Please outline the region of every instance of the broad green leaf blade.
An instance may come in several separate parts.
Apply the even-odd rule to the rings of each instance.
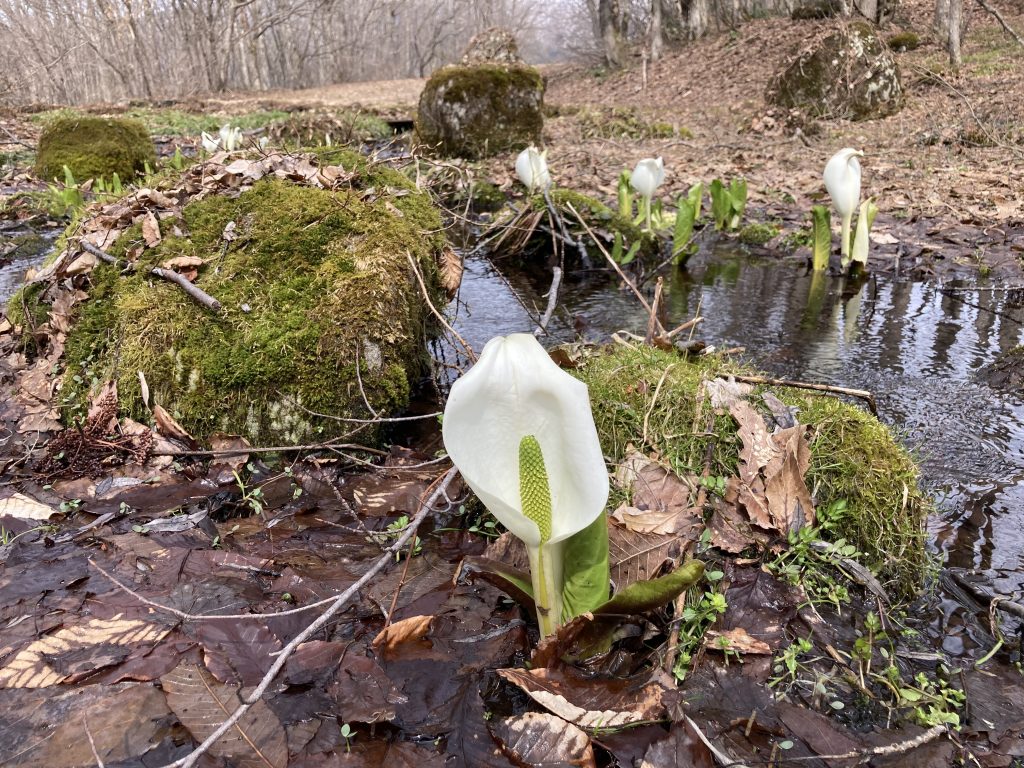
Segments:
[[[617,190],[619,214],[626,219],[631,219],[633,215],[633,195],[629,181],[630,175],[629,171],[623,171],[619,177]]]
[[[696,215],[696,211],[692,202],[688,199],[680,198],[677,202],[677,211],[673,236],[672,251],[673,264],[678,265],[685,263],[689,255],[689,246],[693,233]]]
[[[827,269],[832,247],[831,216],[828,206],[816,205],[811,208],[813,241],[813,269],[818,272]]]
[[[594,522],[568,539],[564,552],[562,623],[580,614],[592,611],[608,601],[609,591],[609,540],[607,515],[602,513]]]
[[[716,179],[710,183],[709,192],[712,204],[711,208],[716,230],[721,230],[725,227],[730,213],[731,205],[728,193],[720,179]]]
[[[483,557],[468,556],[463,559],[462,570],[473,580],[479,578],[504,592],[525,608],[532,612],[535,608],[531,578],[527,572],[509,566],[499,561]]]
[[[642,240],[639,240],[633,244],[619,263],[622,265],[628,265],[634,260],[639,251],[642,244]]]
[[[595,615],[612,614],[622,614],[626,615],[639,614],[658,608],[670,602],[700,579],[704,572],[704,564],[700,561],[692,560],[671,573],[661,577],[644,581],[636,582],[626,587],[605,603],[592,611]]]
[[[748,190],[746,179],[734,179],[730,184],[730,211],[731,215],[730,224],[730,229],[734,230],[738,228],[746,206]]]
[[[694,223],[699,222],[702,210],[703,194],[703,190],[704,186],[702,182],[696,182],[689,190],[687,194],[687,200],[693,208],[694,212]]]

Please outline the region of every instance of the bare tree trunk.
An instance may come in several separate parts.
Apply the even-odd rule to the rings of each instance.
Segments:
[[[657,61],[661,56],[664,45],[663,30],[663,5],[662,0],[651,0],[650,45],[650,57],[652,61]]]
[[[623,42],[620,33],[619,9],[617,0],[599,0],[598,17],[605,58],[608,64],[613,67],[621,67],[624,63]]]
[[[963,0],[936,0],[934,22],[936,35],[945,42],[945,46],[951,66],[958,69],[962,65],[961,46],[962,38],[965,31],[965,17]]]

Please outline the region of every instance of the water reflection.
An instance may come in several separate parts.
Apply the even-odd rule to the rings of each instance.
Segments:
[[[942,292],[934,285],[871,277],[859,282],[806,273],[775,263],[751,261],[747,256],[723,246],[665,281],[669,323],[683,322],[699,310],[704,319],[698,335],[721,347],[743,346],[754,363],[775,375],[873,390],[882,416],[921,458],[927,485],[940,494],[940,518],[933,523],[934,539],[954,566],[989,569],[1013,583],[1024,583],[1024,401],[994,392],[976,379],[975,373],[1002,352],[1024,342],[1023,314],[998,292],[964,294],[961,299]],[[529,316],[512,295],[518,292],[527,306],[542,306],[547,276],[518,276],[505,285],[480,262],[470,264],[461,295],[470,312],[459,327],[478,346],[495,334],[533,328]],[[611,282],[567,285],[551,330],[556,339],[572,339],[574,323],[584,322],[588,338],[601,339],[619,328],[643,333],[647,317],[634,298]]]

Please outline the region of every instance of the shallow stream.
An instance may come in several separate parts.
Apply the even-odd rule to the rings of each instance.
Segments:
[[[1024,342],[1024,311],[1003,291],[948,293],[935,284],[905,281],[879,275],[855,287],[838,278],[816,278],[783,262],[754,259],[726,242],[696,256],[687,269],[665,278],[669,328],[699,313],[704,319],[695,336],[720,348],[745,347],[745,358],[774,376],[871,390],[876,395],[880,418],[892,426],[922,462],[925,486],[938,498],[930,534],[946,565],[981,571],[1004,594],[1024,586],[1024,400],[992,390],[977,374],[1000,353]],[[516,293],[529,307],[544,306],[550,276],[501,278],[484,259],[467,263],[458,328],[477,351],[493,335],[534,328]],[[587,339],[600,340],[621,328],[642,334],[648,317],[634,297],[610,281],[564,285],[551,331],[556,340],[571,340],[582,322]]]

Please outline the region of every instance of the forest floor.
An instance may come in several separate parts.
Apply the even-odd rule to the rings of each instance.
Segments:
[[[47,477],[32,470],[43,445],[6,446],[0,500],[0,763],[29,766],[181,766],[257,685],[265,684],[248,713],[197,764],[261,766],[495,766],[569,763],[586,766],[851,765],[1020,766],[1024,728],[1024,684],[1018,660],[989,634],[987,605],[957,597],[978,647],[996,649],[984,660],[948,652],[929,622],[947,608],[932,594],[892,612],[866,584],[845,577],[844,547],[799,550],[802,559],[832,558],[825,595],[813,600],[758,558],[722,557],[675,623],[675,637],[694,629],[694,660],[684,681],[673,676],[667,619],[625,621],[615,651],[586,673],[559,662],[560,644],[536,652],[528,615],[489,586],[457,578],[463,555],[502,558],[502,545],[439,458],[437,429],[401,435],[384,455],[339,448],[293,461],[225,437],[214,457],[183,443],[139,463],[105,460],[98,476]],[[839,147],[864,149],[864,189],[882,208],[873,234],[878,269],[912,271],[918,277],[991,277],[1009,282],[1024,276],[1024,49],[975,8],[960,72],[951,72],[941,47],[928,35],[929,10],[914,0],[883,34],[920,33],[922,47],[899,55],[907,104],[891,118],[870,122],[806,121],[768,109],[763,93],[782,60],[826,23],[765,19],[710,37],[643,67],[638,58],[619,74],[580,64],[547,67],[545,142],[555,182],[610,200],[620,171],[646,156],[663,156],[668,172],[665,195],[683,193],[693,182],[742,176],[749,182],[751,217],[780,225],[779,241],[806,226],[809,207],[825,197],[820,169]],[[295,110],[365,110],[395,120],[411,120],[424,80],[401,80],[290,91],[216,96],[177,105],[183,111],[228,117]],[[0,115],[0,151],[30,153],[41,124],[27,111]],[[646,125],[669,123],[675,135],[657,139],[603,134],[616,113]],[[511,154],[472,167],[508,191],[514,187]],[[21,168],[0,179],[0,195],[46,186]],[[318,607],[339,612],[321,631],[308,631]],[[657,376],[637,381],[635,389],[658,399]],[[677,487],[663,482],[658,504],[674,504]],[[53,382],[44,374],[33,384],[48,398]],[[8,345],[3,364],[25,363]],[[408,522],[419,514],[424,521],[414,540]],[[159,422],[152,438],[168,447]],[[1007,18],[1024,30],[1022,13]]]

